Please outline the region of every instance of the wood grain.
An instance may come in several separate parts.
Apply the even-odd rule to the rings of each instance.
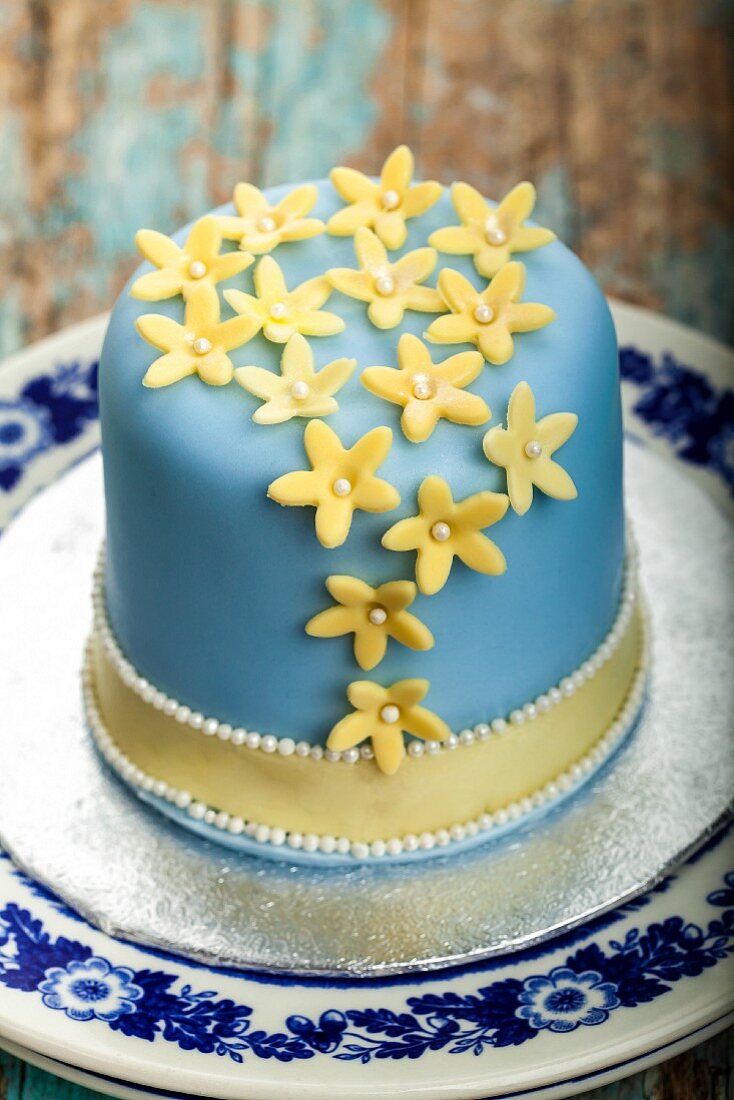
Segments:
[[[225,201],[239,177],[265,183],[319,175],[341,160],[372,171],[399,140],[410,141],[425,175],[466,178],[496,196],[524,175],[537,182],[541,214],[591,266],[610,293],[662,310],[729,340],[734,339],[734,294],[729,273],[734,262],[731,10],[722,0],[436,0],[137,0],[3,0],[0,33],[0,353],[108,306],[134,265],[133,234],[142,224],[169,231],[215,202]]]

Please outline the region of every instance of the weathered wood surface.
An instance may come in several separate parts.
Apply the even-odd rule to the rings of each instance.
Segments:
[[[708,1041],[697,1048],[645,1072],[593,1091],[577,1095],[579,1100],[682,1100],[730,1100],[734,1093],[734,1028]],[[96,1100],[101,1095],[51,1076],[0,1051],[0,1100]]]
[[[312,0],[1,0],[0,25],[0,353],[107,306],[134,264],[133,233],[142,224],[168,231],[228,195],[239,177],[266,183],[322,174],[338,161],[373,170],[400,139],[414,145],[422,172],[448,180],[461,176],[496,196],[524,175],[538,183],[542,216],[593,268],[609,292],[675,315],[728,340],[734,339],[733,123],[731,5],[722,0]]]

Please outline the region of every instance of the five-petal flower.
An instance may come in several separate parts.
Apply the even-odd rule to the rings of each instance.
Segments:
[[[182,248],[170,238],[156,231],[142,229],[136,235],[136,243],[143,256],[158,269],[137,277],[130,290],[130,296],[147,301],[157,301],[181,294],[185,297],[191,288],[205,282],[212,285],[242,272],[252,264],[253,256],[246,252],[220,253],[222,235],[214,217],[209,216],[197,221],[190,231]]]
[[[522,182],[512,189],[496,207],[492,207],[475,188],[463,182],[455,182],[452,187],[451,194],[454,207],[462,222],[461,226],[450,226],[434,231],[429,238],[429,244],[445,253],[473,256],[475,266],[480,274],[490,278],[509,260],[512,253],[530,251],[546,245],[555,239],[555,234],[550,230],[540,227],[527,227],[522,223],[531,215],[536,199],[535,187],[528,182]]]
[[[429,650],[434,644],[433,634],[417,617],[405,610],[415,599],[417,590],[414,582],[403,580],[388,582],[375,589],[356,577],[334,574],[326,579],[326,588],[338,603],[310,619],[305,628],[309,635],[322,638],[331,638],[354,633],[354,657],[362,669],[369,670],[379,664],[385,654],[389,637],[414,650]]]
[[[486,457],[495,464],[505,468],[507,476],[507,489],[513,509],[521,516],[526,513],[532,502],[534,485],[548,496],[562,500],[571,500],[577,496],[576,486],[565,469],[552,460],[553,453],[565,443],[575,430],[579,419],[575,413],[562,412],[550,414],[536,422],[535,399],[531,387],[524,380],[516,386],[510,397],[507,412],[507,428],[493,427],[485,435],[483,445]]]
[[[464,276],[452,269],[443,269],[439,275],[438,288],[452,312],[433,321],[425,334],[431,342],[447,344],[469,342],[477,345],[487,361],[498,366],[505,363],[515,354],[512,333],[534,331],[550,323],[556,316],[554,311],[544,304],[519,302],[524,287],[526,271],[523,264],[513,261],[504,265],[482,292],[478,291]]]
[[[267,339],[277,343],[286,343],[295,332],[315,336],[328,336],[342,331],[345,326],[344,320],[331,312],[319,310],[333,290],[325,276],[318,276],[305,281],[289,292],[281,268],[271,256],[263,256],[255,269],[253,278],[257,297],[235,289],[224,291],[224,298],[238,314],[251,318]]]
[[[458,556],[469,568],[490,575],[500,575],[506,570],[506,560],[499,548],[480,531],[500,520],[505,514],[509,503],[506,495],[483,490],[459,502],[454,501],[449,485],[440,476],[432,475],[424,479],[418,491],[419,514],[399,521],[385,533],[381,542],[387,549],[397,551],[417,550],[416,577],[421,592],[431,596],[442,589],[451,571],[454,556]]]
[[[360,266],[359,270],[348,268],[332,268],[325,275],[333,287],[346,295],[369,303],[368,317],[375,326],[382,329],[392,328],[401,323],[406,309],[436,313],[445,312],[447,307],[437,290],[419,285],[432,273],[436,263],[437,255],[434,249],[426,247],[409,252],[393,264],[389,261],[386,249],[377,236],[369,228],[361,227],[355,233],[355,250]]]
[[[405,679],[387,688],[370,681],[355,681],[347,688],[347,696],[355,711],[340,720],[332,729],[327,740],[327,747],[334,751],[344,751],[370,738],[377,766],[384,774],[392,775],[397,771],[405,755],[404,731],[424,740],[441,741],[451,736],[449,728],[436,714],[419,704],[429,689],[429,681],[422,679]]]
[[[289,340],[282,353],[280,375],[258,366],[245,366],[235,370],[235,379],[244,389],[266,401],[253,414],[253,421],[260,424],[272,424],[281,423],[295,417],[321,417],[336,412],[339,406],[333,395],[346,383],[356,367],[356,359],[342,358],[330,362],[315,373],[313,352],[304,336],[296,332]]]
[[[406,437],[413,442],[422,442],[431,435],[439,418],[444,418],[455,423],[474,426],[487,422],[492,412],[482,398],[465,391],[464,387],[475,380],[482,371],[484,360],[478,352],[469,351],[456,354],[434,365],[428,349],[417,337],[407,333],[400,337],[397,350],[399,369],[382,366],[369,367],[361,374],[361,381],[371,392],[403,407],[401,426]]]
[[[220,215],[217,220],[223,236],[239,242],[239,247],[254,254],[261,254],[269,252],[282,242],[302,240],[321,234],[326,227],[320,219],[306,217],[317,201],[318,191],[314,184],[303,184],[285,196],[274,206],[270,206],[262,192],[250,183],[240,183],[235,186],[233,201],[237,212],[236,216]]]
[[[197,373],[203,381],[211,385],[226,385],[232,378],[234,369],[227,352],[246,343],[257,331],[260,326],[249,317],[234,317],[220,323],[220,305],[216,288],[203,282],[191,289],[186,298],[184,323],[180,324],[165,315],[145,314],[136,319],[136,327],[141,336],[154,346],[166,353],[155,360],[148,369],[142,383],[151,389],[166,386]]]
[[[373,228],[384,245],[391,250],[402,248],[407,236],[406,220],[422,214],[435,204],[442,192],[442,186],[437,181],[426,181],[412,185],[414,161],[408,146],[401,145],[390,154],[383,165],[379,182],[375,182],[361,172],[345,167],[334,168],[330,174],[331,181],[341,197],[350,204],[333,215],[327,224],[328,233],[341,236],[350,236],[361,226]]]
[[[377,513],[394,509],[401,500],[396,489],[386,481],[375,476],[375,471],[387,457],[392,441],[392,432],[387,426],[378,427],[365,434],[349,449],[344,448],[337,434],[321,420],[311,420],[307,426],[304,435],[304,445],[312,469],[308,471],[294,471],[278,478],[268,487],[268,496],[282,505],[312,506],[316,508],[315,527],[317,537],[324,547],[333,548],[343,544],[349,534],[354,509]]]

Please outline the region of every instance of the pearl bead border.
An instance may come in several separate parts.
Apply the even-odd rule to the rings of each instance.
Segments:
[[[188,791],[176,788],[147,774],[124,755],[114,742],[99,711],[94,685],[92,659],[92,637],[87,646],[82,674],[83,694],[88,724],[100,753],[115,772],[132,787],[164,799],[186,813],[194,820],[235,836],[243,835],[259,843],[326,855],[350,856],[358,861],[446,848],[455,843],[510,825],[531,812],[559,800],[590,777],[606,760],[625,738],[635,723],[643,702],[650,657],[648,609],[641,603],[641,648],[638,666],[625,699],[614,721],[586,754],[536,792],[491,813],[482,813],[477,818],[445,828],[369,842],[353,841],[348,838],[286,831],[283,827],[265,825],[217,810],[198,800]]]
[[[254,750],[285,756],[295,755],[335,763],[354,764],[361,760],[372,760],[374,753],[368,744],[339,752],[306,742],[244,729],[205,715],[169,696],[142,676],[124,654],[112,631],[106,612],[104,588],[104,569],[105,557],[103,544],[94,573],[92,599],[94,615],[94,630],[112,667],[125,685],[147,704],[202,734]],[[410,740],[405,749],[411,758],[432,755],[489,740],[493,736],[501,736],[550,710],[591,680],[616,651],[628,627],[638,599],[637,548],[629,525],[627,535],[627,551],[623,589],[615,622],[602,643],[590,658],[535,699],[514,710],[506,717],[498,717],[452,734],[443,742]]]

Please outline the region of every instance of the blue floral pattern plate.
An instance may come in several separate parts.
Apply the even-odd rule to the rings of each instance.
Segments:
[[[0,856],[0,1038],[56,1072],[119,1095],[242,1097],[371,1097],[379,1094],[430,1097],[561,1096],[617,1078],[668,1056],[726,1025],[734,1012],[734,832],[720,833],[689,863],[647,895],[539,947],[469,967],[379,981],[342,980],[323,982],[217,970],[113,939],[93,927]],[[728,508],[734,491],[734,438],[730,421],[734,395],[727,385],[734,357],[719,345],[662,319],[628,307],[616,307],[626,408],[631,432],[683,464]],[[0,529],[32,494],[97,445],[96,360],[105,319],[100,317],[28,349],[0,368]]]

